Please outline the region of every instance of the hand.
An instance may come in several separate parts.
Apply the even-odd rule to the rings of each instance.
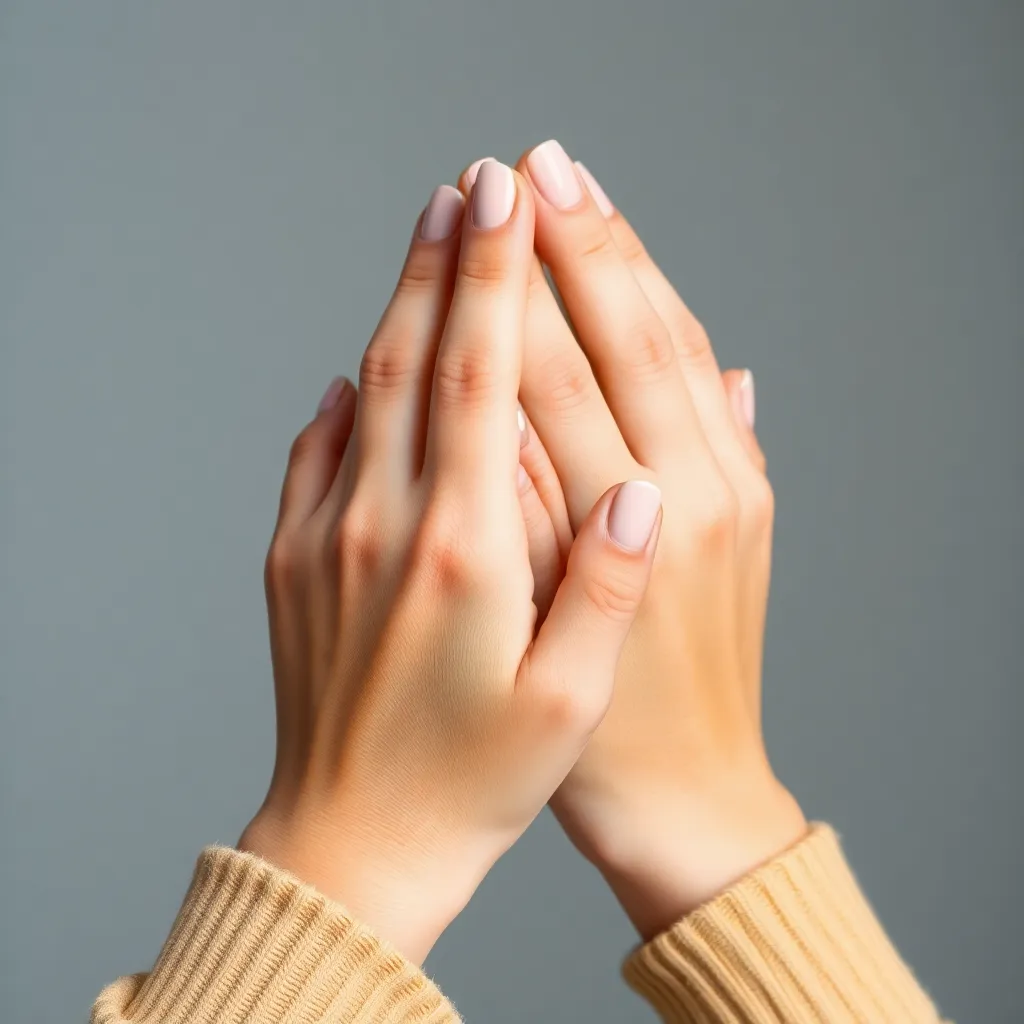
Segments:
[[[479,176],[468,205],[453,188],[439,188],[421,217],[398,286],[362,361],[358,402],[351,386],[330,389],[318,415],[294,443],[266,573],[278,724],[277,757],[269,794],[238,844],[317,886],[419,963],[495,861],[527,827],[569,771],[609,704],[618,656],[646,586],[661,514],[658,490],[641,481],[608,488],[578,527],[563,580],[539,629],[518,477],[517,401],[534,224],[533,193],[511,169],[495,163]],[[523,509],[538,497],[524,486]]]
[[[549,269],[578,339],[578,344],[535,262],[528,309],[521,399],[561,481],[572,529],[582,525],[590,504],[613,480],[638,476],[657,482],[664,495],[664,525],[649,591],[623,653],[610,712],[551,804],[575,844],[601,869],[642,935],[649,938],[803,835],[807,825],[793,798],[773,777],[761,733],[761,658],[770,566],[773,499],[753,427],[753,383],[749,375],[731,379],[728,395],[705,333],[644,250],[640,241],[587,172],[572,164],[557,143],[548,143],[525,155],[518,166],[536,191],[536,252]]]

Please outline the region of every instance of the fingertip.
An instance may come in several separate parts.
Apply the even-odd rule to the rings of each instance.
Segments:
[[[419,236],[423,241],[432,242],[442,241],[454,235],[462,219],[465,202],[463,195],[458,189],[443,183],[435,189],[422,214],[419,227]]]
[[[764,474],[766,467],[766,459],[755,430],[755,411],[754,379],[751,370],[729,369],[722,374],[722,380],[741,442],[748,457],[756,469]]]
[[[322,400],[314,423],[323,420],[324,438],[331,440],[333,446],[343,451],[354,426],[358,394],[357,388],[348,377],[339,377],[333,382]],[[337,386],[337,394],[326,408],[323,403],[328,402],[332,389]]]
[[[743,372],[739,387],[740,402],[744,418],[749,428],[753,430],[755,426],[756,411],[755,396],[755,383],[752,371],[746,368]]]
[[[743,391],[743,385],[750,371],[743,369],[729,369],[722,372],[722,383],[725,390],[737,425],[744,431],[750,430],[750,426],[744,406]]]
[[[473,161],[464,171],[459,180],[459,187],[466,195],[471,190],[476,180],[481,165],[489,161],[496,161],[495,157],[487,156]]]
[[[347,389],[352,388],[351,380],[343,376],[336,376],[327,387],[317,406],[317,416],[321,415],[333,409],[342,398]]]
[[[341,393],[335,407],[340,413],[346,416],[355,411],[358,397],[358,391],[356,386],[349,378],[345,377]]]
[[[327,494],[349,443],[354,425],[357,390],[347,377],[336,377],[328,387],[313,418],[292,442],[282,489],[278,519],[279,525],[303,520],[312,514]]]

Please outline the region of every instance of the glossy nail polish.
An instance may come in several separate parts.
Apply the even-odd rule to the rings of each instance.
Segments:
[[[462,195],[456,188],[448,185],[440,185],[433,193],[424,211],[420,226],[420,236],[426,241],[439,241],[449,237],[454,233],[462,217],[464,202]]]
[[[499,227],[507,222],[512,212],[515,199],[515,180],[512,170],[505,165],[493,160],[487,160],[480,165],[471,195],[472,219],[475,226],[485,230]]]
[[[574,166],[562,146],[555,140],[550,140],[533,149],[526,161],[531,178],[545,200],[558,209],[569,209],[577,205],[582,197],[582,190]]]
[[[467,169],[465,173],[467,182],[470,187],[474,186],[480,166],[487,161],[492,161],[496,158],[490,157],[484,157],[473,162]]]
[[[343,376],[333,378],[323,395],[318,406],[317,413],[321,414],[328,411],[334,407],[350,382]]]
[[[743,373],[739,389],[743,412],[748,425],[752,429],[754,428],[756,415],[755,386],[753,373],[747,368]]]
[[[661,490],[655,485],[647,481],[634,480],[623,483],[613,498],[608,517],[608,530],[610,538],[625,550],[640,551],[645,548],[651,536],[661,505]]]

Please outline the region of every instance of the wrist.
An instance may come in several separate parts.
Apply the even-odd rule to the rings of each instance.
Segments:
[[[583,851],[601,872],[645,943],[669,928],[698,907],[710,901],[752,871],[797,843],[807,832],[808,824],[795,799],[773,776],[748,780],[732,789],[725,787],[693,793],[675,791],[659,794],[650,787],[644,800],[598,816],[600,827],[592,831]]]
[[[422,964],[433,945],[470,899],[488,869],[461,850],[459,855],[425,847],[407,837],[405,842],[370,832],[363,826],[348,830],[338,816],[308,812],[283,814],[263,808],[241,835],[237,849],[256,855],[310,885],[344,907],[345,911],[400,951],[412,964]]]

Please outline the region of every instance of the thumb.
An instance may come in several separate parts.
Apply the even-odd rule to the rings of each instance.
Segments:
[[[573,696],[575,705],[592,711],[592,728],[597,726],[610,700],[619,656],[647,588],[661,522],[661,491],[649,481],[635,480],[610,488],[596,504],[578,532],[571,549],[564,578],[529,655],[526,684]]]

